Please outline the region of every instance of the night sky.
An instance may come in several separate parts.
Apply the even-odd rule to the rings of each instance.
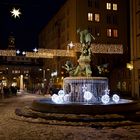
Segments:
[[[36,48],[34,47],[38,48],[38,35],[41,30],[48,22],[51,18],[58,10],[61,6],[66,0],[0,0],[0,49],[6,49],[7,47],[8,37],[11,33],[14,37],[15,35],[16,43],[16,48],[19,49],[30,50]],[[20,18],[16,18],[12,17],[10,11],[11,11],[13,7],[18,8],[20,8],[21,13]]]

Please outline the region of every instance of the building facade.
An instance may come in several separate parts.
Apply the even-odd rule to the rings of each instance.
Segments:
[[[130,36],[131,44],[131,64],[133,67],[131,75],[132,73],[132,93],[133,97],[135,97],[139,98],[140,96],[140,0],[130,0],[130,12],[131,16],[130,14],[131,20],[130,18],[131,27],[130,25],[131,29],[130,27],[131,32]]]
[[[101,46],[105,43],[107,48],[112,44],[116,45],[121,44],[123,45],[123,54],[105,54],[101,52],[99,53],[93,54],[91,67],[93,68],[93,76],[106,76],[109,78],[110,88],[111,90],[116,91],[116,90],[128,92],[130,93],[131,89],[130,71],[126,67],[126,63],[129,62],[129,42],[128,35],[129,37],[128,28],[129,26],[128,21],[128,17],[129,13],[128,11],[129,1],[125,0],[67,0],[65,3],[55,15],[41,32],[39,36],[39,48],[60,49],[67,49],[68,44],[72,41],[74,44],[79,43],[79,34],[76,33],[79,28],[81,30],[88,29],[91,34],[95,37],[94,43],[100,44]],[[66,77],[65,72],[62,68],[66,61],[71,59],[75,65],[78,62],[76,62],[78,55],[73,59],[66,57],[56,57],[53,59],[44,60],[45,65],[45,69],[49,68],[52,72],[57,70],[58,73],[57,78],[57,82],[62,76]],[[102,71],[100,74],[96,68],[97,65],[102,66],[108,66],[106,71]],[[48,64],[51,63],[51,66]]]
[[[7,44],[8,45],[6,50],[0,50],[0,87],[2,89],[1,87],[4,86],[10,88],[8,87],[15,86],[19,88],[17,89],[24,90],[33,91],[34,89],[39,87],[41,88],[44,84],[44,80],[45,78],[43,72],[43,60],[38,58],[28,57],[27,58],[26,54],[30,53],[23,50],[16,50],[16,42],[15,44],[16,39],[13,34],[14,33],[10,33]],[[34,50],[33,53],[36,53]]]
[[[1,56],[0,59],[0,85],[8,87],[15,86],[19,88],[21,90],[25,90],[32,91],[39,86],[41,87],[41,85],[43,82],[43,64],[42,60],[30,58],[28,58],[24,56],[18,56],[12,57]]]

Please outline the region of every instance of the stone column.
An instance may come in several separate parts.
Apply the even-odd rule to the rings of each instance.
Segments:
[[[23,81],[23,75],[20,75],[20,90],[21,92],[24,88]]]

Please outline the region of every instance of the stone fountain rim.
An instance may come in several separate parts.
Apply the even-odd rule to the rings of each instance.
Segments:
[[[64,80],[108,80],[108,78],[106,77],[65,77]]]
[[[38,99],[33,101],[30,107],[31,109],[39,112],[48,113],[52,113],[69,114],[88,114],[92,115],[99,114],[111,114],[116,113],[120,114],[125,113],[135,112],[140,110],[140,103],[136,101],[132,100],[131,100],[132,102],[125,103],[119,104],[110,104],[106,105],[102,104],[93,104],[87,105],[83,104],[58,104],[51,102],[50,103],[48,99],[48,102],[44,103],[45,102],[39,102],[44,99]],[[47,101],[47,99],[45,100]]]

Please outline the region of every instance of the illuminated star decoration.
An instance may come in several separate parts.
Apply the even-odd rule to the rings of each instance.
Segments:
[[[87,86],[84,84],[82,88],[84,93],[85,92],[87,91]]]
[[[12,11],[10,11],[12,15],[13,17],[14,15],[14,18],[18,17],[19,19],[21,12],[19,10],[21,9],[17,9],[13,8]]]
[[[72,40],[67,46],[67,50],[69,51],[71,49],[75,46],[72,42]]]
[[[72,43],[72,40],[68,45],[71,50],[75,45]]]
[[[105,92],[106,95],[109,95],[110,90],[108,89],[106,89]]]

